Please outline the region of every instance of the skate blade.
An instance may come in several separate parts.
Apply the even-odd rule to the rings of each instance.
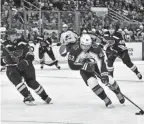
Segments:
[[[114,105],[111,104],[106,107],[108,108],[114,108]]]
[[[125,106],[127,106],[123,103],[120,105]]]
[[[35,106],[37,104],[34,102],[30,102],[29,101],[25,102],[26,105],[31,106]]]

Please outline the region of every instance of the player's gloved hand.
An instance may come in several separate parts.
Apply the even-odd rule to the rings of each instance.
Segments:
[[[66,53],[61,54],[62,57],[65,57],[67,55],[67,51]]]
[[[27,60],[23,60],[19,62],[17,66],[17,69],[20,71],[24,71],[28,69],[29,63]]]
[[[34,60],[34,56],[33,52],[28,52],[26,55],[25,59],[32,62]]]
[[[94,63],[92,62],[87,62],[83,64],[82,70],[84,70],[88,72],[94,72],[95,68]]]
[[[101,82],[105,84],[106,85],[108,85],[109,81],[109,79],[108,75],[104,75],[102,74],[101,78]]]
[[[60,46],[61,46],[62,43],[59,42],[55,45]]]

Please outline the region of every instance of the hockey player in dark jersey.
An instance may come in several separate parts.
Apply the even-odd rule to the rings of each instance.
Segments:
[[[49,104],[51,100],[51,99],[47,94],[42,86],[36,81],[35,70],[34,66],[33,65],[34,56],[29,46],[25,40],[23,39],[16,39],[15,34],[17,33],[13,31],[8,31],[8,33],[10,40],[5,42],[2,46],[2,56],[4,59],[2,63],[0,63],[4,65],[8,68],[7,69],[6,73],[9,80],[14,84],[16,88],[19,92],[24,98],[23,102],[26,104],[30,105],[34,105],[34,99],[27,87],[26,85],[27,84],[30,88],[34,90],[45,102]],[[26,84],[25,84],[23,80],[21,79],[24,79],[26,83]]]
[[[101,81],[105,84],[115,93],[119,100],[122,105],[125,101],[125,100],[116,81],[110,76],[109,77],[107,69],[106,67],[105,58],[104,54],[100,46],[94,47],[92,45],[92,40],[90,36],[91,35],[85,34],[80,37],[80,42],[76,44],[72,48],[69,53],[68,58],[68,64],[71,70],[80,70],[80,74],[87,86],[89,86],[94,93],[101,99],[105,102],[106,107],[112,107],[112,103],[111,101],[106,94],[104,90],[99,84],[97,78],[98,77],[100,77]],[[107,84],[111,84],[113,88],[112,88]],[[97,72],[97,76],[96,74]]]
[[[113,65],[117,57],[119,57],[127,67],[131,69],[137,76],[140,79],[142,79],[142,76],[140,72],[139,72],[137,67],[135,67],[137,66],[133,64],[128,53],[128,50],[126,46],[125,41],[122,36],[122,35],[118,30],[117,32],[117,29],[111,37],[109,31],[105,32],[104,37],[102,41],[100,46],[103,48],[105,48],[108,59],[107,60],[108,70],[112,77],[113,75],[114,69]]]
[[[44,54],[47,53],[49,57],[53,60],[54,65],[59,69],[60,69],[60,66],[58,64],[58,60],[56,60],[54,53],[51,46],[52,45],[52,41],[50,36],[48,36],[47,32],[44,32],[44,35],[42,36],[37,37],[37,41],[38,40],[40,44],[39,51],[39,56],[41,63],[40,61],[41,65],[41,69],[43,69],[45,61],[44,63]]]

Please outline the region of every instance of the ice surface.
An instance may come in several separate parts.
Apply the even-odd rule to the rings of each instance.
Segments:
[[[5,75],[5,71],[1,73],[1,82],[0,86],[1,88],[1,114],[2,124],[62,124],[144,124],[144,116],[136,116],[134,113],[140,111],[130,103],[126,100],[126,106],[120,105],[115,95],[106,87],[104,87],[108,95],[111,99],[115,107],[116,108],[110,109],[105,108],[104,104],[85,84],[77,71],[73,71],[69,70],[67,64],[62,64],[62,70],[58,70],[54,67],[49,67],[45,66],[45,67],[42,71],[39,65],[35,65],[36,69],[37,79],[45,89],[48,94],[52,97],[54,104],[48,105],[43,102],[33,91],[31,91],[36,100],[37,106],[27,106],[22,102],[23,98],[22,97],[15,88],[9,81]],[[125,94],[137,104],[144,109],[144,82],[138,80],[136,76],[121,62],[115,62],[115,78],[118,82],[124,94]],[[139,69],[144,75],[144,61],[135,62]]]

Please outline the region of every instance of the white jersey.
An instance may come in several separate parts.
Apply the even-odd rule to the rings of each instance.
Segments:
[[[63,32],[60,37],[60,42],[64,45],[68,45],[70,43],[75,43],[78,37],[77,34],[71,31],[65,31],[67,32]]]

